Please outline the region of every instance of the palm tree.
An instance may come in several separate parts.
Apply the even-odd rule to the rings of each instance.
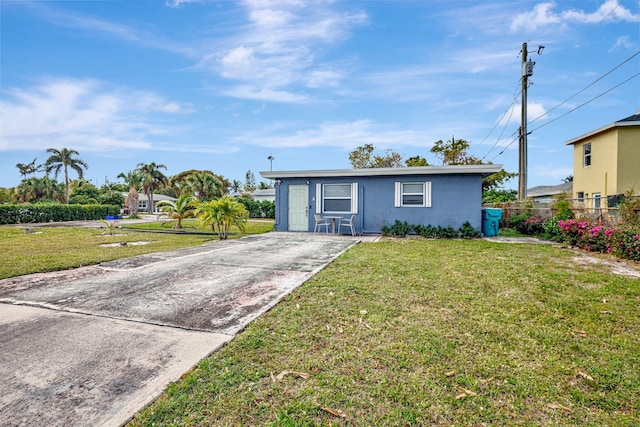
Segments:
[[[87,170],[88,166],[86,162],[76,157],[74,157],[80,154],[74,150],[65,148],[58,150],[54,148],[51,148],[46,151],[52,154],[45,162],[45,171],[47,175],[52,171],[54,172],[54,176],[56,179],[61,169],[64,169],[65,183],[65,200],[68,204],[69,192],[69,180],[68,169],[70,168],[76,171],[79,178],[83,178],[83,168]]]
[[[41,200],[53,200],[51,201],[61,202],[65,201],[64,190],[63,185],[46,176],[41,178],[34,177],[23,180],[14,190],[16,200],[27,203],[35,202]]]
[[[139,163],[135,172],[142,174],[142,187],[147,197],[148,202],[147,209],[149,213],[154,213],[153,198],[154,190],[160,186],[168,184],[169,180],[159,169],[167,169],[165,165],[153,162],[148,164]]]
[[[227,196],[220,199],[202,203],[196,211],[200,223],[206,226],[211,225],[213,230],[216,224],[218,227],[220,240],[227,239],[230,227],[235,225],[243,234],[246,229],[246,224],[249,214],[245,206],[231,197]]]
[[[30,163],[26,164],[19,163],[15,166],[19,169],[21,176],[25,177],[26,179],[27,175],[34,174],[39,171],[42,165],[35,165],[37,158],[33,158],[35,159]]]
[[[128,171],[125,175],[124,171],[117,175],[117,178],[123,179],[124,183],[130,187],[128,188],[134,188],[137,190],[141,188],[142,184],[142,178],[143,180],[142,174],[136,171]]]
[[[188,176],[182,183],[182,191],[186,191],[190,194],[194,194],[197,198],[210,200],[222,196],[222,184],[218,178],[211,173],[208,173],[204,171],[196,172]]]
[[[182,220],[188,218],[193,217],[196,211],[197,201],[193,196],[187,195],[182,195],[176,201],[162,200],[157,205],[163,212],[160,216],[166,216],[178,222],[172,228],[182,228]]]
[[[230,189],[234,194],[239,192],[242,187],[242,183],[241,182],[237,180],[233,180],[231,184]]]

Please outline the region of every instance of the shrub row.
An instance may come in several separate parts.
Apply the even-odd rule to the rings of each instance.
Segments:
[[[236,200],[243,204],[248,211],[251,218],[275,218],[275,202],[266,200],[260,201],[256,201],[251,199],[245,198],[237,198]]]
[[[640,261],[640,229],[636,226],[628,224],[618,225],[607,225],[601,222],[575,219],[564,214],[560,214],[546,219],[524,213],[514,215],[503,225],[514,229],[523,234],[537,236],[545,239],[560,242],[575,247],[594,252],[609,253],[622,258]]]
[[[475,238],[480,236],[480,231],[476,229],[467,221],[457,230],[450,226],[446,227],[427,225],[409,225],[406,221],[402,222],[397,219],[393,225],[384,225],[381,230],[383,236],[405,237],[409,234],[413,234],[429,238],[461,238],[466,239]]]
[[[611,253],[619,257],[629,259],[636,261],[640,261],[640,233],[638,230],[628,226],[619,226],[611,227],[601,223],[595,223],[588,221],[582,221],[574,219],[562,220],[558,222],[559,234],[559,240],[573,247],[577,247],[585,250],[604,253]]]
[[[111,215],[118,215],[120,212],[120,206],[114,205],[76,205],[54,204],[5,204],[0,206],[0,224],[17,224],[47,222],[54,222],[80,220],[98,220]]]

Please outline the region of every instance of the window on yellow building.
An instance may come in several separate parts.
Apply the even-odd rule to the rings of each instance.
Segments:
[[[583,167],[587,167],[591,165],[591,143],[585,143],[583,147]]]

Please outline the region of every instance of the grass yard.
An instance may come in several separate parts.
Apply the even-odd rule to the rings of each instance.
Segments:
[[[217,234],[188,234],[184,235],[138,232],[133,229],[113,229],[113,235],[105,228],[100,229],[71,227],[48,227],[34,228],[32,234],[26,234],[21,227],[0,227],[0,246],[3,250],[0,266],[0,279],[33,273],[60,270],[95,264],[116,259],[149,253],[199,245],[218,240]],[[273,221],[248,221],[246,234],[257,234],[269,231],[273,228]],[[159,227],[160,223],[137,224],[139,228],[153,229]],[[242,237],[240,233],[233,229],[228,238]],[[100,245],[127,243],[109,247]],[[170,231],[170,226],[165,227]]]
[[[250,425],[283,426],[339,425],[362,426],[437,425],[481,425],[640,426],[640,366],[639,279],[613,275],[604,266],[575,264],[575,253],[549,245],[505,244],[476,241],[404,239],[361,244],[350,250],[252,324],[224,348],[202,362],[133,420],[130,426],[237,426]]]

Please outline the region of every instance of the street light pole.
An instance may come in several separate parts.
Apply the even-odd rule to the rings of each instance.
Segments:
[[[274,156],[270,154],[267,158],[270,162],[270,171],[272,171],[272,165],[274,158]]]

